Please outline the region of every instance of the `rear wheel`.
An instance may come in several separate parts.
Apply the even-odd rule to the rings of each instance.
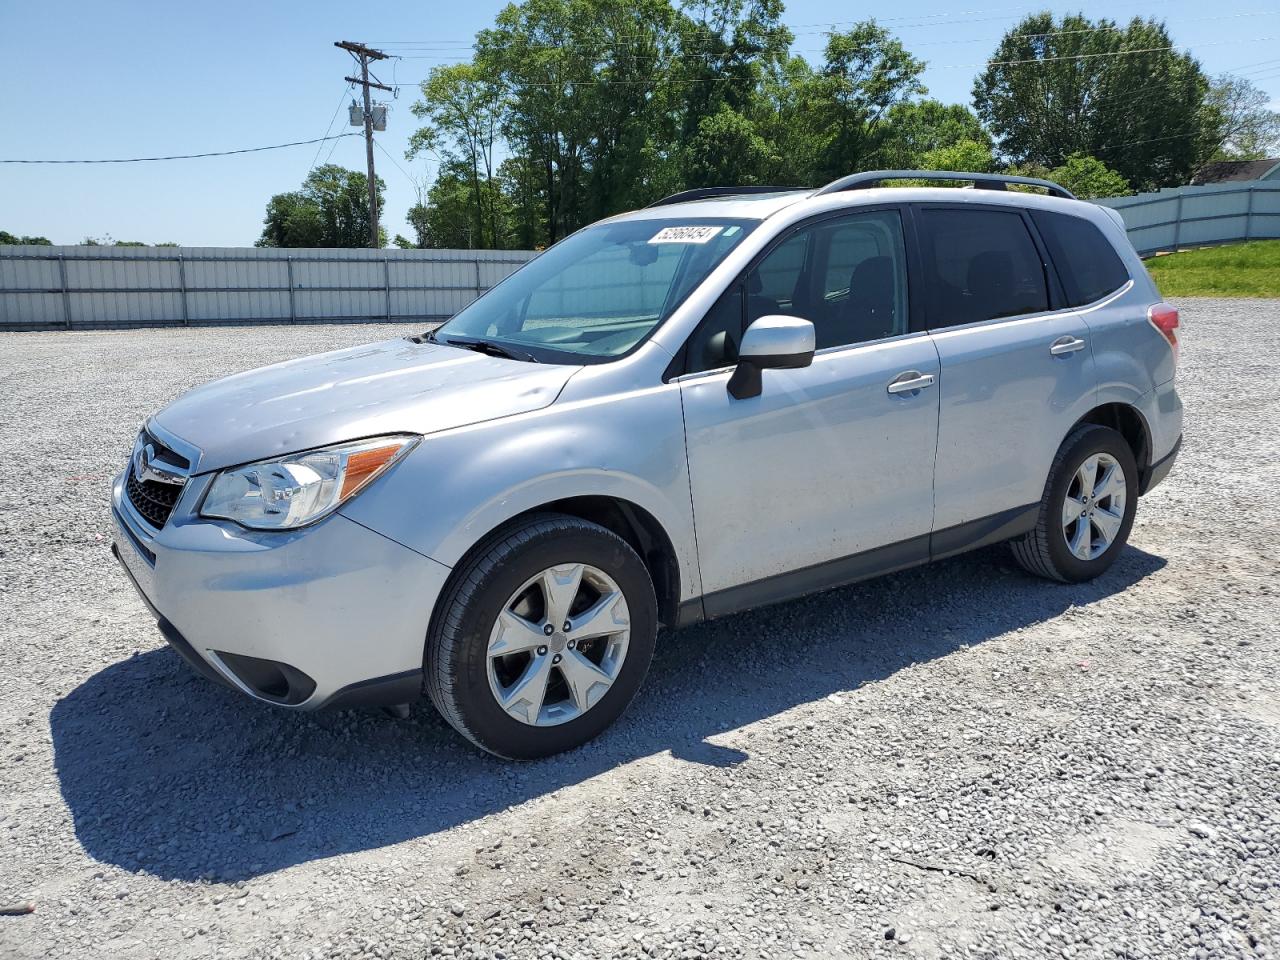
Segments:
[[[625,711],[648,669],[656,636],[658,606],[646,567],[630,545],[607,529],[574,517],[548,514],[532,517],[501,533],[464,565],[450,590],[428,640],[424,664],[429,696],[448,722],[483,749],[511,759],[532,759],[570,749],[596,736]]]
[[[1025,536],[1012,542],[1013,554],[1023,568],[1036,575],[1064,582],[1082,582],[1102,574],[1114,561],[1126,543],[1136,511],[1138,480],[1135,458],[1124,437],[1114,430],[1096,425],[1082,425],[1067,437],[1054,461],[1043,496],[1036,527]]]

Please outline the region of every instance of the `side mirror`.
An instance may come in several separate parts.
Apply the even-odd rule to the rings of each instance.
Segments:
[[[816,341],[813,323],[801,318],[782,315],[770,315],[758,318],[745,331],[738,352],[738,363],[727,385],[728,392],[736,399],[744,399],[760,395],[762,388],[762,369],[791,369],[807,367],[812,363]]]

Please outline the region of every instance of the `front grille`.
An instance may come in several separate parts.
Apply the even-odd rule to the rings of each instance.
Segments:
[[[133,507],[149,524],[158,529],[163,527],[170,515],[181,493],[190,462],[155,438],[148,430],[144,429],[138,438],[126,477],[126,494]],[[163,482],[171,476],[176,482]]]
[[[135,476],[131,464],[126,481],[126,491],[132,505],[147,522],[158,529],[163,527],[173,509],[182,490],[181,486],[147,480],[139,481]]]

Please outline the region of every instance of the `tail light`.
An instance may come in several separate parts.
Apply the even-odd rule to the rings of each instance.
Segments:
[[[1179,351],[1178,329],[1179,325],[1179,311],[1174,307],[1166,303],[1161,302],[1153,305],[1148,310],[1148,318],[1153,327],[1165,337],[1171,345],[1174,355],[1175,364],[1177,363]]]

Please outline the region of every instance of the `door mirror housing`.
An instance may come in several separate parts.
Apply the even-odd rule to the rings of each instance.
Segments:
[[[812,322],[798,317],[782,315],[767,315],[757,319],[745,330],[738,352],[738,363],[727,385],[728,392],[736,399],[744,399],[760,395],[762,389],[762,369],[791,369],[807,367],[811,364],[815,352],[816,336]]]

